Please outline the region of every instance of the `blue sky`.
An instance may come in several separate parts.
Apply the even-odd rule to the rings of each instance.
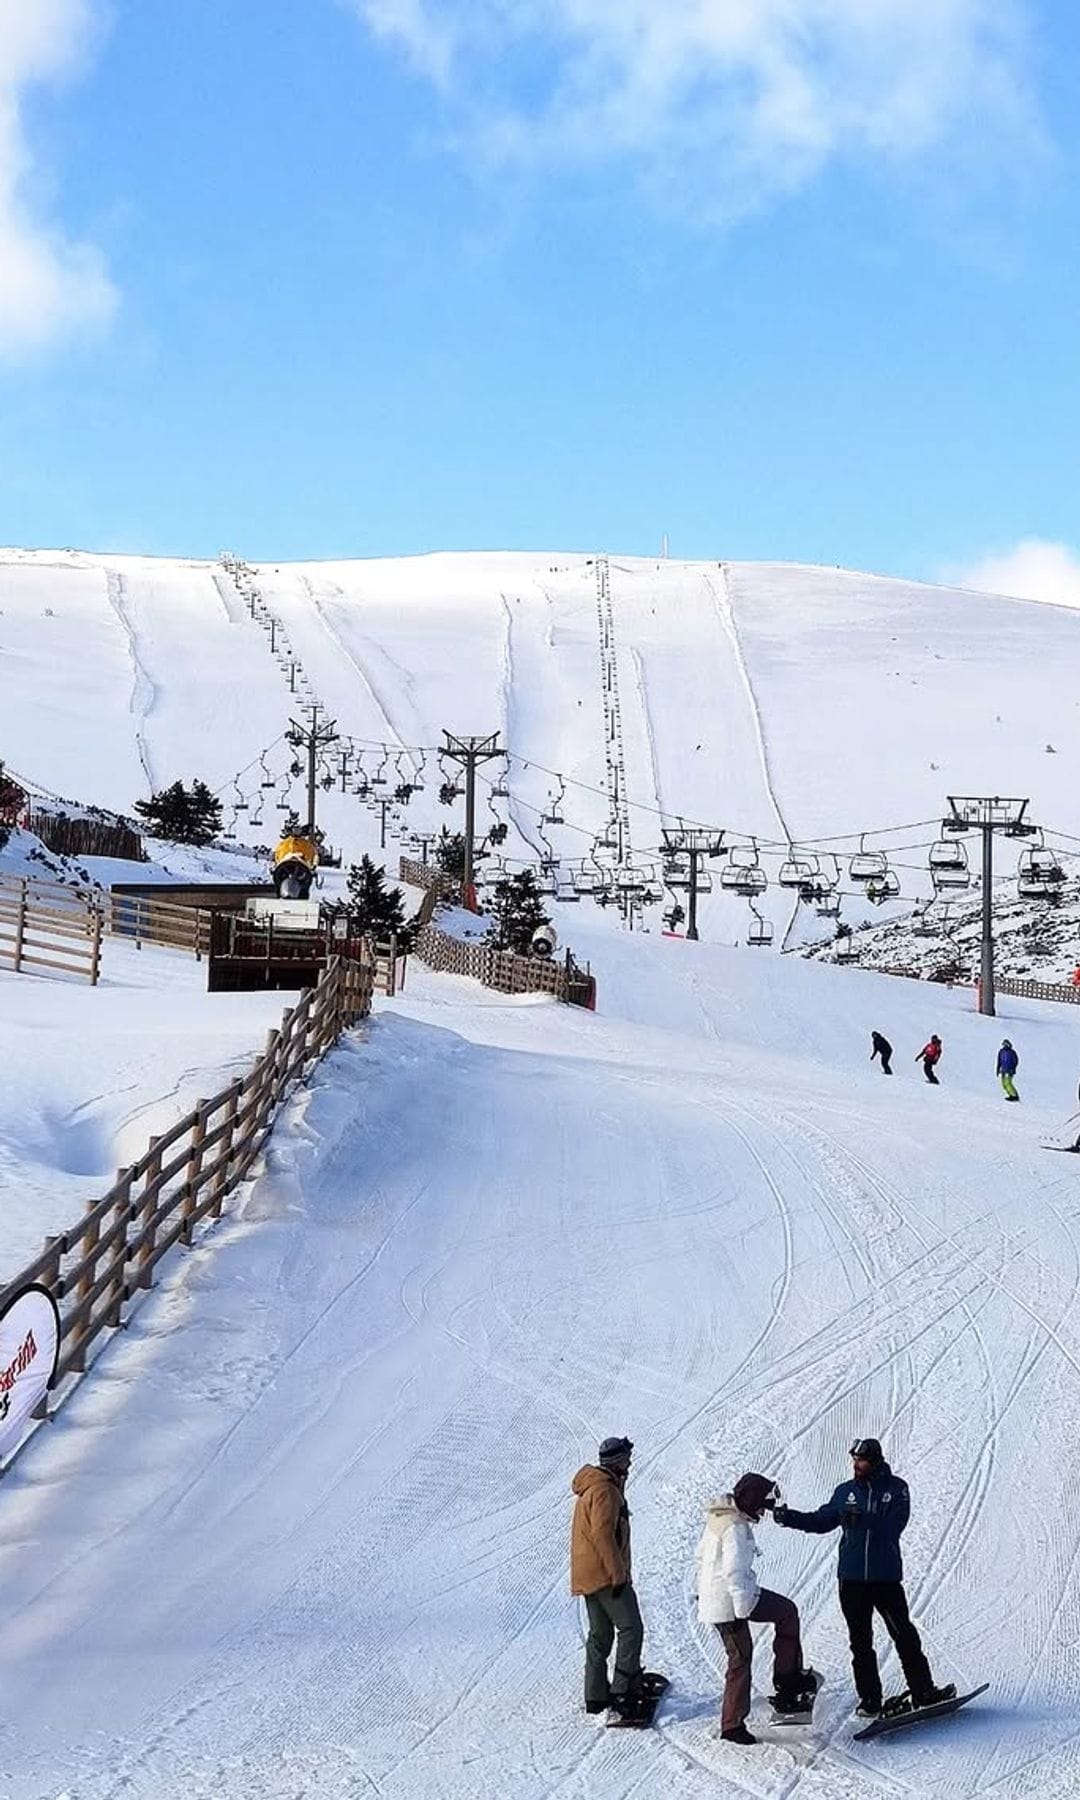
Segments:
[[[1075,89],[1080,25],[1066,0],[574,0],[269,0],[239,8],[211,0],[0,0],[0,542],[277,558],[496,547],[657,550],[666,531],[673,555],[814,560],[932,577],[1032,539],[1075,544],[1080,247]]]

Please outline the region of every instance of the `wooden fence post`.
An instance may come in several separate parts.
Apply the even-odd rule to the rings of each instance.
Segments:
[[[206,1109],[210,1103],[203,1098],[196,1102],[197,1116],[191,1132],[191,1140],[185,1172],[185,1193],[181,1208],[182,1231],[180,1241],[188,1248],[191,1244],[191,1217],[197,1202],[197,1180],[202,1168],[203,1143],[206,1133]]]
[[[78,1332],[70,1363],[72,1370],[81,1373],[85,1368],[88,1321],[84,1320]],[[100,1222],[96,1217],[88,1226],[78,1243],[84,1257],[91,1257],[98,1244],[100,1236]],[[76,1300],[81,1302],[91,1288],[96,1277],[96,1260],[90,1260],[76,1286]],[[95,1212],[97,1202],[89,1200],[85,1209],[87,1213]]]
[[[27,882],[24,877],[20,883],[16,929],[14,947],[14,958],[13,965],[16,972],[21,971],[27,907]]]
[[[218,1154],[220,1159],[219,1167],[211,1182],[211,1216],[215,1219],[220,1217],[223,1200],[230,1190],[230,1177],[235,1126],[242,1083],[237,1081],[233,1086],[225,1108],[224,1125],[224,1134]]]
[[[92,908],[91,939],[91,970],[90,977],[91,985],[97,985],[99,980],[101,957],[102,920],[100,907],[95,904]]]
[[[137,1285],[149,1288],[152,1284],[152,1271],[151,1264],[156,1236],[155,1214],[160,1204],[160,1196],[154,1191],[143,1203],[136,1213],[137,1226],[139,1236],[145,1228],[147,1235],[145,1241],[141,1244],[137,1258]],[[144,1177],[144,1186],[157,1179],[161,1167],[161,1157],[156,1148],[160,1141],[160,1135],[151,1135],[149,1139],[150,1157]],[[118,1181],[125,1178],[129,1201],[133,1179],[133,1169],[118,1172]]]

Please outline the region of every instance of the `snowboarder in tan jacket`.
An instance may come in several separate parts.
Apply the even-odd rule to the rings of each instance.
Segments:
[[[631,1576],[630,1517],[624,1493],[633,1447],[629,1438],[607,1438],[600,1444],[598,1465],[584,1465],[570,1484],[576,1498],[571,1531],[571,1593],[584,1598],[589,1627],[586,1645],[585,1702],[587,1712],[596,1713],[632,1700],[641,1689],[643,1624]],[[609,1683],[608,1660],[614,1643],[616,1648],[614,1671]]]

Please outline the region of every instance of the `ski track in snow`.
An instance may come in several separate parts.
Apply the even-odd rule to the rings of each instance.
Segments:
[[[705,583],[712,597],[721,631],[728,643],[745,692],[757,746],[765,791],[783,837],[790,845],[792,838],[774,783],[764,721],[742,646],[731,600],[727,564],[720,564],[721,593],[710,576],[705,575]],[[796,898],[781,943],[781,949],[786,948],[799,911],[799,903]]]
[[[345,660],[358,677],[362,689],[381,718],[387,735],[386,741],[394,740],[403,750],[411,740],[402,735],[393,719],[388,702],[373,677],[370,668],[353,649],[330,619],[324,603],[310,579],[302,575],[301,582],[315,614],[338,655]],[[405,670],[395,666],[395,672],[401,677],[407,700],[412,680]],[[422,742],[423,732],[414,722],[411,742]],[[336,595],[344,600],[341,588],[334,588]]]
[[[155,780],[145,730],[146,725],[158,698],[157,686],[149,675],[140,657],[136,632],[126,604],[124,577],[117,572],[107,571],[106,584],[108,601],[125,635],[133,673],[133,686],[129,707],[134,723],[137,750],[150,795],[155,792]]]

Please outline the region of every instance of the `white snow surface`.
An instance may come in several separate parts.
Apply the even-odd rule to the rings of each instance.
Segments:
[[[557,907],[560,936],[598,975],[598,1015],[410,969],[407,990],[337,1049],[288,1108],[239,1215],[164,1268],[161,1285],[0,1484],[0,1795],[6,1800],[648,1800],[1044,1797],[1080,1794],[1077,1459],[1080,1418],[1080,1159],[1043,1151],[1074,1106],[1080,1062],[1076,1011],[1003,999],[996,1023],[973,1014],[971,993],[725,947],[747,935],[747,904],[716,892],[703,902],[700,945],[624,933],[587,903]],[[829,569],[611,559],[611,588],[633,848],[644,856],[678,814],[762,838],[773,876],[784,842],[935,820],[948,792],[1031,794],[1033,816],[1058,832],[1075,831],[1080,615],[1068,610]],[[513,753],[506,856],[585,856],[608,816],[595,565],[588,555],[486,555],[259,568],[258,581],[312,690],[354,739],[399,746],[407,769],[449,729],[501,733]],[[0,674],[6,766],[46,793],[124,811],[154,787],[196,774],[245,804],[232,851],[154,856],[172,877],[258,871],[252,801],[286,774],[296,694],[223,568],[206,562],[0,551]],[[769,1731],[754,1752],[718,1740],[718,1640],[696,1624],[690,1561],[705,1502],[749,1467],[771,1473],[797,1505],[818,1504],[846,1473],[850,1440],[878,1434],[915,1497],[905,1549],[910,1597],[938,1679],[992,1690],[957,1720],[861,1747],[852,1743],[850,1676],[835,1594],[835,1542],[761,1527],[764,1580],[799,1599],[810,1660],[827,1676],[811,1732]],[[182,956],[108,944],[102,988],[1,975],[3,1268],[12,1271],[167,1121],[246,1063],[290,996],[205,996],[203,968]],[[608,1733],[581,1711],[581,1616],[566,1594],[570,1477],[611,1431],[636,1440],[630,1498],[648,1663],[674,1679],[653,1733]],[[378,849],[379,818],[330,786],[319,813],[347,858]],[[454,825],[430,757],[408,826]],[[1019,1047],[1021,1106],[1005,1105],[992,1066],[1004,1031]],[[940,1090],[924,1085],[914,1054],[934,1029],[946,1042]],[[897,1046],[891,1081],[867,1062],[873,1026]],[[793,943],[793,901],[774,886],[763,910]],[[564,825],[540,824],[559,786],[565,775]],[[137,866],[100,865],[95,879],[144,878]]]
[[[285,993],[206,995],[206,966],[183,953],[105,939],[100,984],[0,971],[0,1098],[0,1286],[4,1285],[41,1249],[44,1236],[76,1223],[86,1204],[104,1193],[121,1165],[143,1154],[150,1134],[165,1131],[201,1098],[212,1094],[249,1067],[294,995]]]
[[[407,990],[332,1055],[290,1110],[242,1216],[178,1264],[49,1432],[39,1434],[3,1483],[0,1789],[14,1800],[385,1796],[385,1800],[611,1800],[675,1792],[689,1800],[1066,1795],[1080,1790],[1074,1453],[1080,1415],[1077,1162],[1037,1147],[1070,1108],[1078,1050],[1072,1010],[1008,1001],[998,1022],[977,1018],[968,994],[730,949],[599,933],[581,945],[601,970],[598,1015],[410,969]],[[851,1687],[834,1583],[836,1542],[761,1526],[764,1580],[799,1599],[809,1655],[827,1677],[812,1731],[769,1730],[752,1753],[719,1741],[718,1640],[696,1622],[690,1567],[704,1503],[747,1467],[769,1472],[795,1504],[817,1505],[846,1474],[850,1440],[874,1431],[913,1490],[905,1553],[909,1594],[939,1681],[992,1688],[959,1719],[865,1746],[852,1743]],[[654,1732],[611,1733],[581,1711],[582,1618],[566,1592],[570,1477],[608,1432],[629,1433],[637,1446],[629,1493],[648,1662],[674,1678]],[[992,1076],[1002,1030],[1019,1044],[1021,1107],[1006,1106]],[[912,1058],[932,1028],[945,1038],[941,1088],[927,1088]],[[898,1051],[891,1081],[867,1062],[871,1024],[888,1032]]]

